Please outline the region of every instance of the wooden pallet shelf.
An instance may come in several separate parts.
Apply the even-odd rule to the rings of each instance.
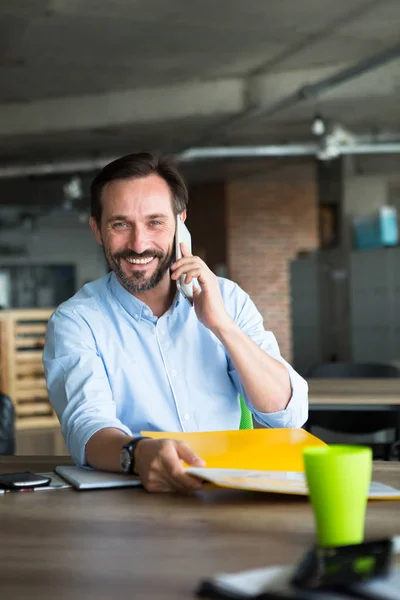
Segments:
[[[53,428],[58,425],[58,421],[49,402],[44,375],[42,360],[42,353],[44,345],[47,322],[54,309],[16,309],[0,311],[0,390],[9,395],[14,403],[17,429],[28,429],[49,427]]]

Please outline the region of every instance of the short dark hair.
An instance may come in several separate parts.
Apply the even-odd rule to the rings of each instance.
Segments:
[[[188,201],[188,191],[185,182],[174,161],[169,156],[158,156],[150,152],[140,152],[127,155],[117,159],[106,165],[96,176],[92,182],[90,188],[91,204],[91,215],[99,226],[101,222],[102,210],[101,194],[104,187],[108,182],[115,180],[146,177],[152,174],[157,174],[167,182],[172,194],[174,211],[176,215],[186,209]]]

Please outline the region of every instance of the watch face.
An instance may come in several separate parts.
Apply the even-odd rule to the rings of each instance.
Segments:
[[[123,448],[121,452],[120,458],[120,462],[121,468],[123,472],[128,473],[130,472],[131,464],[131,458],[129,450],[127,448]]]

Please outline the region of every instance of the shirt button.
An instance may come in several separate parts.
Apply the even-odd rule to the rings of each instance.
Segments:
[[[149,315],[149,311],[146,309],[143,311],[145,315]]]
[[[184,417],[184,418],[186,421],[190,420],[190,415],[189,414],[185,414]]]
[[[175,376],[177,375],[177,371],[176,370],[172,370],[171,373],[174,377]]]
[[[135,315],[136,320],[137,319],[139,319],[139,315],[137,312]]]

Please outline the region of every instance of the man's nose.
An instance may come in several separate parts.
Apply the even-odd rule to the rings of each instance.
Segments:
[[[143,228],[136,227],[132,229],[132,230],[129,242],[129,248],[138,254],[144,253],[143,252],[148,249],[148,242],[146,233]]]

